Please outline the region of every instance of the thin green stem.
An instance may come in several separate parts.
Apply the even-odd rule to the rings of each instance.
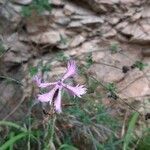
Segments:
[[[4,76],[0,75],[0,78],[4,79],[15,82],[16,83],[22,86],[24,85],[22,84],[21,81],[15,79],[7,76]]]
[[[49,150],[49,149],[52,149],[53,146],[54,133],[55,133],[55,123],[56,123],[56,115],[54,114],[54,116],[53,117],[52,120],[50,120],[50,122],[48,123],[48,126],[50,126],[50,127],[48,127],[48,130],[50,129],[50,132],[48,131],[48,133],[47,135],[46,138],[49,142],[48,142],[48,145],[46,146],[44,150]],[[51,124],[50,124],[51,123]]]
[[[55,124],[56,120],[56,116],[55,113],[52,121],[51,133],[50,136],[50,140],[53,141],[55,130]]]

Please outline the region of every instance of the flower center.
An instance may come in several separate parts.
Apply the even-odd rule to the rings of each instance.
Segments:
[[[60,86],[62,86],[62,81],[60,79],[57,84]]]

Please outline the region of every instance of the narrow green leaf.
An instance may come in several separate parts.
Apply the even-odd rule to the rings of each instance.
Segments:
[[[0,150],[5,150],[15,143],[15,142],[28,135],[28,133],[22,133],[18,134],[17,136],[15,136],[3,144],[0,148]]]
[[[126,134],[124,138],[123,150],[127,150],[130,143],[132,139],[132,135],[135,127],[136,122],[138,118],[139,114],[138,112],[135,112],[132,117],[129,123],[128,129]]]
[[[63,144],[63,146],[62,144],[58,150],[79,150],[77,148],[71,145],[65,144]]]
[[[18,129],[23,132],[27,132],[27,129],[20,126],[15,123],[7,121],[0,121],[0,126],[3,125],[4,125],[16,128],[17,129]]]

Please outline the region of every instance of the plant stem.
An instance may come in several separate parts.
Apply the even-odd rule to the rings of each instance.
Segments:
[[[51,126],[47,128],[51,130],[50,131],[47,135],[47,138],[49,142],[48,143],[44,150],[50,150],[48,149],[52,150],[55,149],[54,144],[53,146],[53,141],[55,130],[56,114],[55,116],[55,113],[53,117],[51,121],[50,119],[50,123],[49,121],[48,126],[50,125]]]
[[[51,130],[50,139],[53,143],[53,140],[55,129],[56,116],[55,113],[52,120],[52,125]]]

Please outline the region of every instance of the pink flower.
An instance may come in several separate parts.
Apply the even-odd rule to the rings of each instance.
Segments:
[[[75,96],[80,97],[84,94],[85,94],[87,89],[86,89],[84,85],[71,86],[64,83],[64,81],[70,77],[74,76],[76,73],[77,72],[76,67],[75,61],[71,60],[69,61],[68,61],[66,73],[63,75],[62,79],[56,82],[48,83],[44,83],[40,82],[43,80],[38,75],[33,78],[35,79],[33,79],[36,83],[38,87],[43,88],[52,87],[52,88],[48,93],[40,94],[38,96],[38,100],[41,102],[49,102],[49,104],[54,104],[55,110],[56,112],[60,113],[62,112],[61,105],[61,94],[63,89],[66,89],[68,92],[69,93],[75,97]]]

